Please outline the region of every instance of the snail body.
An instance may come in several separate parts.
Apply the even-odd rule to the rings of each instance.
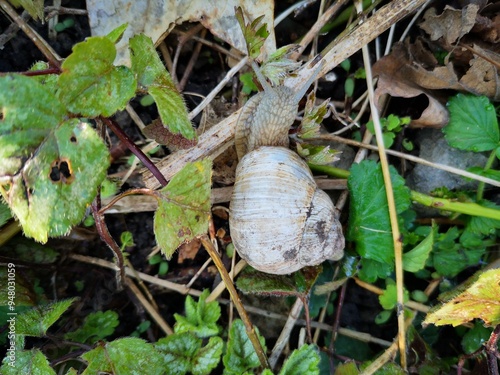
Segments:
[[[288,131],[297,114],[299,101],[314,78],[298,93],[285,86],[271,88],[255,66],[255,71],[265,90],[251,98],[242,110],[236,125],[235,144],[239,160],[230,206],[230,215],[229,222],[233,243],[240,256],[256,269],[263,272],[274,274],[286,274],[294,272],[305,266],[317,265],[328,259],[337,260],[343,256],[344,239],[334,206],[327,194],[318,188],[306,163],[295,153],[288,149]]]

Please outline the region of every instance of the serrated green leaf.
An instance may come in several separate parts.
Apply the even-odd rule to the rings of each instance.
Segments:
[[[239,276],[236,283],[238,289],[247,294],[255,294],[267,296],[304,296],[308,294],[322,269],[321,267],[306,267],[289,275],[274,275],[258,271],[250,267],[246,267]]]
[[[359,269],[358,274],[360,279],[366,282],[373,283],[379,278],[385,278],[389,276],[393,271],[394,267],[392,264],[384,263],[375,260],[364,258],[362,258],[359,263]]]
[[[9,135],[4,136],[11,139],[0,139],[0,143],[11,141],[9,148],[14,151],[12,156],[8,161],[15,160],[15,164],[25,162],[21,169],[13,173],[8,188],[3,191],[4,197],[23,227],[24,233],[40,242],[46,242],[49,236],[65,235],[72,227],[81,221],[87,206],[95,197],[98,186],[104,178],[109,164],[108,151],[103,142],[89,125],[76,119],[71,119],[59,124],[53,122],[51,132],[43,131],[43,139],[35,137],[38,141],[37,147],[32,156],[26,160],[19,158],[26,151],[16,151],[23,149],[24,140],[15,140]],[[13,122],[7,111],[4,122]]]
[[[273,85],[277,85],[281,84],[283,79],[289,74],[293,72],[298,69],[301,65],[301,63],[287,57],[298,49],[298,45],[287,45],[278,49],[270,55],[266,61],[262,64],[260,69],[262,74],[266,77],[271,81]]]
[[[287,360],[285,362],[278,375],[319,375],[319,366],[320,358],[317,350],[314,345],[304,345],[299,349],[294,350]]]
[[[18,75],[8,75],[0,78],[0,110],[3,116],[0,120],[0,176],[13,175],[17,173],[22,166],[25,159],[29,158],[40,144],[48,135],[54,126],[63,121],[65,114],[65,109],[54,95],[34,79]]]
[[[479,216],[471,216],[468,221],[467,226],[467,230],[473,233],[478,234],[489,235],[494,234],[497,229],[500,229],[500,220],[497,220]],[[500,207],[494,203],[489,201],[484,200],[479,203],[480,205],[489,208],[496,209],[500,211]]]
[[[129,337],[115,340],[111,342],[99,345],[94,349],[85,353],[80,357],[89,363],[82,375],[93,375],[103,373],[141,375],[147,372],[148,375],[163,375],[165,372],[162,355],[152,344],[148,343],[141,339]]]
[[[219,337],[211,337],[206,345],[202,347],[202,340],[191,333],[186,332],[182,333],[176,333],[165,338],[160,339],[154,346],[162,355],[165,370],[167,374],[183,375],[189,372],[195,375],[208,375],[219,363],[223,347],[223,340]]]
[[[434,241],[434,230],[431,230],[428,236],[421,242],[411,250],[403,254],[403,269],[410,272],[416,272],[424,268],[426,262],[433,247]]]
[[[304,115],[300,126],[298,136],[303,139],[313,138],[319,135],[320,129],[320,125],[328,111],[329,100],[325,100],[324,102],[317,106],[315,106],[315,95],[312,91],[308,96],[304,111]]]
[[[383,293],[379,297],[379,301],[382,307],[386,310],[390,310],[394,308],[396,306],[397,302],[397,289],[395,284],[391,284],[386,286],[386,288]],[[409,294],[407,290],[404,290],[404,302],[407,302],[409,299]]]
[[[179,172],[174,176],[168,185],[159,191],[159,205],[154,217],[154,230],[157,242],[168,260],[180,244],[190,241],[208,230],[208,223],[210,215],[211,160],[205,159],[194,163],[189,163]]]
[[[106,35],[107,38],[114,44],[115,44],[120,40],[128,26],[128,23],[124,23],[126,24],[123,24],[114,29]]]
[[[253,59],[255,59],[260,55],[260,51],[265,41],[269,35],[269,33],[267,30],[267,24],[261,24],[261,22],[264,17],[263,15],[257,18],[249,24],[245,24],[243,13],[241,7],[237,7],[235,11],[235,15],[237,19],[243,34],[246,43],[248,55]]]
[[[356,251],[364,258],[371,259],[383,263],[392,264],[394,259],[393,244],[386,193],[380,165],[372,161],[363,161],[362,163],[353,165],[348,180],[348,186],[351,196],[351,214],[348,227],[347,238],[356,243]],[[391,166],[390,171],[397,211],[401,213],[410,207],[410,190],[404,185],[404,181]]]
[[[500,294],[500,269],[492,269],[484,272],[479,272],[470,279],[460,288],[455,291],[454,295],[449,295],[449,299],[445,300],[443,304],[432,309],[427,315],[423,324],[445,325],[449,324],[456,326],[470,321],[474,319],[482,319],[486,326],[495,326],[500,324],[500,300],[498,297]]]
[[[223,358],[224,368],[224,375],[238,375],[260,366],[260,362],[253,346],[246,332],[244,324],[240,319],[236,319],[233,323],[230,330],[226,353]],[[265,352],[266,349],[265,344],[265,339],[261,336],[256,327],[256,333]]]
[[[176,323],[173,330],[177,333],[190,332],[201,338],[213,336],[219,334],[219,328],[216,323],[219,320],[221,312],[218,302],[212,301],[207,303],[206,300],[209,294],[209,290],[204,290],[197,303],[191,296],[186,296],[185,307],[186,316],[175,314]]]
[[[471,167],[466,169],[468,170],[466,171],[477,174],[484,177],[494,179],[492,180],[500,181],[500,171],[491,169],[484,170],[484,168],[478,167]]]
[[[64,337],[69,340],[76,342],[92,344],[113,334],[115,329],[119,323],[118,314],[110,310],[105,311],[98,311],[87,315],[82,325],[74,331],[66,333]]]
[[[37,349],[33,349],[29,351],[16,351],[14,360],[11,362],[8,356],[4,357],[3,364],[0,369],[0,373],[3,375],[17,375],[21,374],[38,375],[56,375],[56,373],[50,366],[49,362],[43,353]]]
[[[200,348],[193,362],[191,371],[193,375],[207,375],[217,366],[220,361],[224,344],[223,340],[219,337],[211,337],[208,342],[206,346]]]
[[[459,235],[459,230],[455,227],[453,227],[448,230],[446,234],[441,234],[437,240],[432,253],[432,258],[433,266],[440,275],[448,277],[455,277],[459,272],[468,267],[477,264],[486,251],[485,247],[471,248],[466,248],[456,241]]]
[[[21,335],[37,337],[42,337],[46,335],[48,328],[56,322],[60,317],[71,305],[77,298],[70,299],[54,302],[46,305],[35,307],[20,314],[16,318],[16,334]]]
[[[450,146],[463,150],[478,152],[493,150],[499,146],[500,136],[498,126],[498,122],[494,107],[485,96],[478,97],[470,95],[458,94],[448,102],[448,107],[450,114],[450,120],[447,126],[443,130],[446,139]]]
[[[131,51],[131,58],[132,70],[137,76],[138,83],[154,98],[163,124],[171,132],[175,134],[181,133],[186,139],[196,139],[196,134],[188,117],[187,109],[182,97],[178,92],[169,74],[162,63],[156,51],[151,39],[143,34],[139,34],[130,39],[129,43]]]
[[[327,165],[339,160],[338,156],[339,152],[335,150],[330,149],[330,146],[320,146],[305,144],[301,144],[297,143],[297,151],[301,157],[305,158],[306,162],[310,164],[319,165]]]
[[[58,85],[59,89],[58,94],[59,98],[71,112],[90,118],[102,115],[107,117],[124,108],[128,102],[135,94],[137,83],[133,73],[130,69],[124,66],[114,66],[113,63],[116,56],[116,49],[114,43],[107,37],[103,36],[87,38],[84,42],[79,43],[74,46],[71,54],[64,62],[61,67],[63,72],[59,77]]]

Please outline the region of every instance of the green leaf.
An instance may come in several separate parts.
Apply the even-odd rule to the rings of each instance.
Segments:
[[[216,323],[220,317],[221,311],[218,302],[212,301],[207,303],[206,300],[209,294],[209,290],[204,290],[197,303],[195,302],[191,296],[187,296],[185,302],[185,310],[186,316],[175,314],[176,323],[173,330],[177,333],[190,332],[201,338],[213,336],[219,334],[219,328]]]
[[[152,39],[143,34],[139,34],[130,39],[131,58],[132,70],[136,74],[139,85],[143,87],[155,100],[163,125],[175,134],[181,133],[186,139],[196,139],[196,134],[188,117],[187,109],[181,96],[178,92],[169,74],[162,63],[156,51]]]
[[[327,165],[339,160],[338,156],[339,152],[335,150],[330,149],[330,146],[320,146],[307,144],[303,144],[297,143],[297,151],[299,155],[305,159],[307,163],[317,165]]]
[[[356,363],[352,362],[348,362],[346,363],[342,363],[336,368],[335,375],[359,375],[360,373],[356,365]]]
[[[243,84],[242,92],[247,95],[248,95],[252,92],[258,92],[259,90],[258,86],[254,83],[253,77],[253,73],[249,72],[241,74],[240,74],[239,78],[241,83]]]
[[[124,66],[114,66],[113,63],[116,56],[116,49],[114,43],[107,37],[103,36],[87,38],[84,42],[74,45],[72,54],[65,60],[61,67],[63,72],[59,77],[58,85],[59,87],[58,96],[71,112],[87,117],[96,117],[100,115],[107,117],[124,108],[128,102],[135,94],[137,83],[131,70]]]
[[[253,346],[246,332],[243,322],[239,318],[233,322],[230,330],[226,353],[223,358],[224,368],[224,374],[227,375],[240,374],[260,366],[260,362]],[[265,352],[265,341],[256,328],[256,333]]]
[[[267,296],[304,296],[308,294],[315,282],[322,269],[321,267],[305,267],[300,270],[289,275],[275,275],[261,272],[256,270],[251,267],[246,267],[239,276],[236,283],[238,289],[247,294],[255,294]]]
[[[37,349],[33,349],[29,351],[16,351],[14,360],[12,362],[8,356],[3,359],[3,364],[0,369],[0,373],[3,375],[17,375],[21,374],[38,375],[56,375],[56,373],[50,366],[49,362],[43,353]]]
[[[476,321],[473,328],[467,331],[462,338],[461,344],[465,354],[469,354],[473,353],[483,347],[483,346],[488,340],[491,334],[491,330],[483,326],[480,322]]]
[[[366,258],[362,258],[359,264],[359,275],[360,279],[366,282],[373,283],[379,278],[385,278],[389,276],[392,272],[394,267],[393,264],[384,263],[374,260]]]
[[[392,264],[394,256],[393,243],[386,193],[380,165],[372,161],[364,161],[359,164],[354,164],[351,168],[351,173],[348,179],[348,186],[351,196],[351,214],[347,234],[348,239],[355,242],[357,252],[364,258],[375,260],[382,263]],[[396,204],[397,212],[402,213],[410,206],[410,195],[409,190],[404,184],[404,179],[391,167],[391,177]]]
[[[489,169],[485,170],[484,168],[478,167],[471,167],[466,169],[468,170],[466,171],[477,174],[484,177],[494,179],[492,180],[500,181],[500,171],[498,170]]]
[[[128,26],[128,23],[124,23],[126,24],[123,24],[114,29],[109,33],[105,36],[114,44],[115,44],[120,40]]]
[[[97,187],[103,179],[109,164],[107,147],[90,126],[76,119],[65,120],[65,110],[57,98],[45,87],[36,81],[27,77],[11,75],[0,77],[0,107],[4,117],[0,122],[0,176],[5,181],[0,191],[23,227],[26,235],[34,238],[40,242],[46,242],[49,235],[53,236],[62,235],[81,220],[87,206],[94,198],[97,192]]]
[[[495,326],[500,324],[500,301],[498,297],[500,294],[500,269],[493,269],[486,271],[477,273],[453,293],[449,295],[442,305],[437,306],[430,311],[425,319],[424,324],[444,325],[449,324],[456,326],[470,321],[474,319],[482,319],[486,326]]]
[[[64,337],[69,340],[76,342],[93,344],[98,341],[103,339],[113,334],[119,323],[118,314],[110,310],[105,311],[98,311],[87,315],[82,325],[74,331],[66,333]]]
[[[320,129],[320,125],[328,111],[329,100],[325,100],[324,102],[317,106],[315,106],[315,95],[312,91],[308,96],[304,111],[304,113],[299,130],[298,136],[303,139],[313,138],[319,135]]]
[[[466,248],[456,241],[459,235],[459,230],[455,227],[453,227],[448,230],[446,234],[441,234],[438,239],[434,247],[434,251],[432,253],[432,258],[433,266],[440,275],[448,277],[455,277],[459,272],[468,267],[477,264],[485,252],[485,247],[471,248]]]
[[[146,342],[142,339],[129,337],[115,340],[109,343],[101,344],[94,349],[85,353],[81,357],[89,364],[82,375],[93,375],[101,373],[124,374],[144,374],[146,370],[148,375],[163,375],[165,372],[162,356],[158,350],[151,344]]]
[[[17,1],[29,14],[36,21],[41,21],[43,22],[45,20],[44,15],[44,1],[42,0],[17,0]]]
[[[477,234],[490,235],[495,233],[497,229],[500,229],[500,220],[497,220],[479,216],[471,216],[469,219],[466,227],[468,231]],[[494,203],[489,201],[484,200],[478,203],[481,205],[488,208],[496,209],[500,211],[500,207]]]
[[[179,172],[174,176],[168,185],[159,191],[159,205],[154,218],[154,230],[157,241],[167,259],[169,259],[180,244],[187,242],[204,233],[208,230],[208,223],[210,215],[211,165],[211,160],[207,159],[193,163],[189,163]]]
[[[23,277],[16,277],[16,268],[14,263],[7,263],[6,266],[0,266],[0,280],[2,280],[2,292],[0,295],[0,317],[0,326],[4,324],[10,316],[8,313],[13,313],[15,312],[20,313],[21,306],[33,306],[37,303],[35,297],[28,282]],[[11,285],[15,287],[15,294],[9,293]],[[2,249],[2,255],[4,255],[3,248]],[[1,311],[4,309],[5,307],[5,311]]]
[[[245,24],[243,13],[241,7],[237,7],[235,11],[235,15],[237,19],[244,36],[246,43],[248,55],[253,59],[255,59],[260,55],[260,51],[265,41],[269,35],[269,33],[267,30],[267,24],[261,24],[261,22],[264,17],[263,15],[257,18],[249,24]]]
[[[278,375],[319,375],[319,366],[320,358],[317,350],[314,345],[304,345],[299,349],[294,350],[287,360],[285,362]]]
[[[434,230],[431,230],[429,234],[421,243],[416,246],[411,250],[403,254],[403,269],[410,272],[416,272],[424,268],[427,260],[433,247],[434,241]]]
[[[46,305],[35,307],[18,315],[16,321],[16,334],[21,335],[37,337],[42,337],[46,335],[48,328],[54,324],[60,317],[71,305],[77,298],[70,299],[54,302]]]
[[[443,130],[446,139],[451,146],[463,150],[478,152],[493,150],[499,146],[500,138],[497,119],[494,107],[485,96],[478,97],[470,95],[458,94],[448,102],[448,107],[450,114],[450,120],[447,126]]]
[[[383,294],[379,296],[379,301],[382,307],[386,310],[390,310],[394,308],[396,306],[397,302],[397,289],[395,284],[389,284],[384,291]],[[407,290],[404,290],[404,302],[407,302],[409,299],[409,294]]]
[[[155,348],[162,354],[163,364],[167,374],[183,375],[189,372],[195,375],[208,375],[219,364],[223,346],[223,340],[219,337],[211,337],[206,345],[202,347],[203,340],[190,333],[185,332],[183,333],[176,333],[160,340],[155,344]]]

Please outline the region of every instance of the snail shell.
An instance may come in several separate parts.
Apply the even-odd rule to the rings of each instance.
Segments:
[[[244,155],[237,167],[235,185],[231,200],[229,221],[233,243],[241,257],[257,270],[274,274],[288,274],[296,271],[305,266],[317,265],[328,259],[337,260],[343,256],[344,240],[340,224],[336,216],[336,210],[327,194],[318,188],[306,163],[295,153],[283,147],[260,147]]]

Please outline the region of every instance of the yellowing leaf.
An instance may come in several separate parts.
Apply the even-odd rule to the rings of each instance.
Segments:
[[[210,214],[211,163],[209,159],[188,164],[178,173],[172,179],[168,185],[159,192],[159,205],[154,218],[154,230],[157,241],[168,260],[180,244],[191,240],[207,231]]]
[[[500,269],[493,269],[474,275],[462,288],[443,304],[433,309],[426,317],[424,324],[444,325],[449,324],[456,326],[467,322],[477,318],[483,320],[486,326],[495,326],[500,324]]]

